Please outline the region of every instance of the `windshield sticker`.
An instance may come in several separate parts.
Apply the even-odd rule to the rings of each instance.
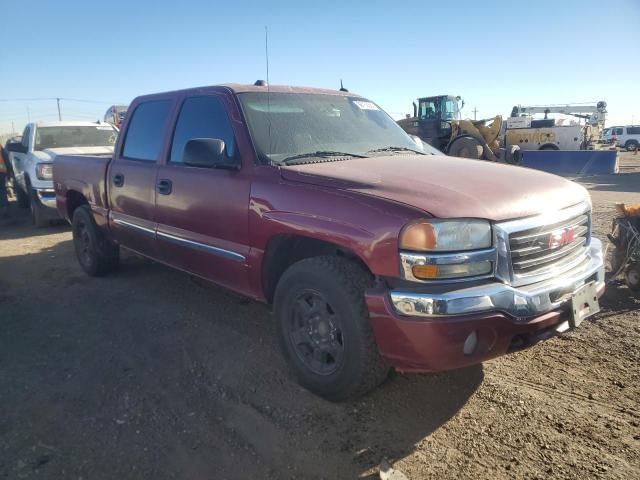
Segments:
[[[378,111],[379,109],[374,103],[366,101],[353,101],[352,103],[362,110],[373,110]]]
[[[112,130],[112,127],[110,126],[97,126],[96,129],[99,130]]]

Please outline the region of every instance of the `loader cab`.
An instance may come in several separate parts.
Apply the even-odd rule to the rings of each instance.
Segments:
[[[448,95],[419,98],[417,104],[414,102],[414,114],[411,127],[413,131],[411,133],[419,137],[426,142],[438,149],[444,150],[450,140],[452,132],[451,122],[459,119],[461,107],[463,103],[460,97]]]
[[[430,97],[420,98],[418,101],[418,117],[420,121],[439,120],[458,120],[460,117],[460,113],[459,102],[461,101],[460,97],[446,96],[438,96],[434,97]]]

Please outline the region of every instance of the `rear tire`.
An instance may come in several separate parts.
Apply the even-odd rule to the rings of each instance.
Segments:
[[[637,150],[639,145],[637,141],[633,140],[630,140],[625,143],[625,149],[630,152],[636,151]]]
[[[285,358],[301,385],[316,394],[332,401],[339,401],[359,396],[378,386],[387,376],[389,368],[379,354],[370,322],[363,291],[371,282],[371,276],[355,263],[337,256],[324,256],[304,259],[294,264],[285,271],[277,286],[274,299],[277,331]]]
[[[41,228],[45,227],[49,225],[49,221],[44,210],[45,208],[41,203],[39,199],[35,190],[31,190],[30,194],[29,205],[33,225],[37,228]]]
[[[454,140],[447,152],[448,156],[454,156],[464,158],[474,159],[478,160],[483,158],[483,147],[479,141],[472,137],[461,137]]]
[[[103,234],[95,223],[92,213],[88,205],[82,205],[73,212],[72,226],[73,238],[76,255],[81,266],[86,273],[92,276],[102,276],[115,269],[119,262],[119,247],[105,239]]]

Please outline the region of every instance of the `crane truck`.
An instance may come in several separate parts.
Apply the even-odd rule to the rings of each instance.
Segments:
[[[514,106],[510,116],[507,120],[504,141],[505,146],[517,146],[523,150],[590,150],[598,148],[606,119],[607,105],[605,101],[600,101],[595,104],[576,104],[529,106]],[[575,117],[578,121],[568,121],[564,119],[549,118],[549,114],[560,114]],[[540,119],[533,117],[544,113],[544,118]]]

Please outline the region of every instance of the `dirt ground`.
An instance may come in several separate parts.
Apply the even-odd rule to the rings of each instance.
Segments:
[[[524,351],[467,369],[432,375],[396,375],[369,396],[341,405],[327,402],[298,387],[289,375],[272,334],[268,308],[134,255],[125,255],[119,272],[102,279],[85,277],[74,257],[69,229],[63,225],[37,230],[29,224],[27,213],[14,211],[14,217],[0,225],[0,479],[156,479],[377,478],[377,465],[385,457],[411,479],[548,478],[640,478],[640,304],[620,282],[611,286],[601,302],[603,311],[577,330]],[[640,201],[640,172],[640,158],[623,153],[622,175],[584,179],[593,196],[595,234],[604,239],[609,229],[615,201]]]

